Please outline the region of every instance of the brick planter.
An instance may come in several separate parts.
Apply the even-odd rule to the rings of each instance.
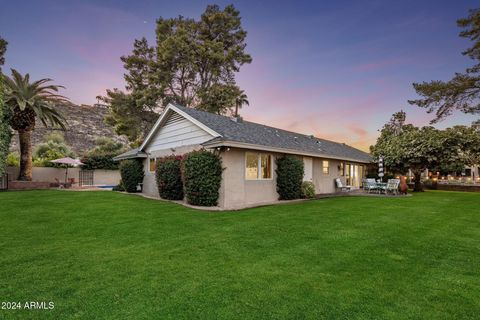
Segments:
[[[48,189],[56,187],[57,185],[56,183],[46,182],[26,181],[17,181],[13,180],[15,181],[9,181],[8,184],[8,189],[11,190],[25,190],[44,189]]]

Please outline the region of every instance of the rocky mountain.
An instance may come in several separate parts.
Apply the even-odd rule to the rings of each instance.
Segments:
[[[53,131],[58,131],[62,132],[67,143],[78,156],[82,155],[87,151],[95,146],[96,140],[100,137],[108,137],[127,145],[128,141],[126,137],[115,135],[113,128],[104,123],[104,117],[108,111],[105,106],[97,105],[93,106],[87,105],[76,105],[71,104],[58,106],[57,110],[62,113],[67,121],[67,130],[65,131],[48,129],[44,127],[42,123],[37,120],[35,129],[32,136],[32,140],[33,148],[42,141],[44,135]],[[11,151],[18,151],[19,147],[18,140],[18,133],[12,138]]]

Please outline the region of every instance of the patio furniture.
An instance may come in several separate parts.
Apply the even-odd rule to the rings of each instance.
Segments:
[[[364,179],[363,184],[363,189],[368,193],[376,192],[378,191],[377,184],[375,180],[376,179]]]
[[[378,193],[381,194],[383,193],[384,195],[386,192],[388,183],[378,182],[375,183]]]
[[[335,179],[336,187],[339,189],[343,192],[347,192],[351,191],[352,186],[344,186],[340,178],[337,178]]]
[[[389,179],[387,183],[387,185],[385,191],[386,194],[391,193],[397,195],[399,194],[399,188],[400,180],[398,179]]]
[[[70,188],[72,187],[72,183],[68,182],[60,182],[58,178],[55,178],[55,184],[52,185],[54,185],[60,189],[65,189]]]
[[[75,166],[84,165],[81,161],[77,159],[73,159],[69,157],[63,157],[65,158],[54,159],[56,160],[51,160],[50,162],[58,164],[62,164],[66,165],[65,168],[65,187],[67,186],[68,182],[68,166],[71,165],[75,167]]]

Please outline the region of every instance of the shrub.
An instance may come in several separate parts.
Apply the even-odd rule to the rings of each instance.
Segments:
[[[11,111],[10,108],[6,107],[4,103],[3,96],[3,78],[0,71],[0,178],[5,173],[8,160],[7,158],[8,156],[11,139],[12,135],[12,131],[9,124],[11,115]]]
[[[122,143],[116,142],[112,139],[103,137],[96,140],[96,146],[87,152],[81,160],[84,164],[83,169],[88,170],[102,169],[107,170],[115,170],[119,168],[118,162],[113,160],[114,157],[120,154],[124,151],[124,147]]]
[[[281,200],[285,200],[298,199],[302,197],[302,183],[304,172],[304,168],[303,161],[296,157],[287,155],[280,158],[276,160],[277,166],[276,172],[277,174],[277,191],[280,197],[278,198]]]
[[[11,152],[13,153],[9,153],[6,159],[6,165],[12,167],[19,167],[20,165],[20,154],[17,152]]]
[[[120,167],[119,166],[118,162],[114,161],[113,157],[117,155],[86,155],[88,156],[84,156],[81,160],[84,164],[81,169],[88,170],[102,169],[107,170],[116,170]]]
[[[302,187],[302,197],[305,198],[310,199],[315,197],[315,187],[312,181],[304,181],[302,184],[301,189]]]
[[[132,193],[137,192],[137,185],[143,181],[144,175],[143,164],[138,160],[123,160],[120,165],[120,172],[122,181],[124,187],[127,192]]]
[[[156,176],[156,180],[159,193],[160,197],[164,199],[173,200],[182,200],[184,197],[183,186],[181,174],[181,164],[182,156],[169,156],[163,158],[157,159]]]
[[[74,158],[75,154],[65,142],[65,140],[62,134],[55,132],[44,135],[42,139],[42,143],[38,144],[33,153],[33,166],[40,167],[65,167],[62,165],[51,163],[51,160],[53,160],[64,157],[70,157]]]
[[[112,190],[113,191],[124,192],[125,190],[124,185],[123,187],[123,183],[121,180],[118,185],[113,187]]]
[[[88,155],[113,155],[115,156],[125,151],[125,147],[121,142],[117,142],[114,140],[110,138],[105,137],[101,137],[96,140],[96,146],[90,150],[88,151]]]
[[[185,195],[189,204],[203,206],[214,206],[218,204],[219,190],[222,177],[222,166],[220,157],[213,153],[204,150],[200,151],[195,151],[186,155],[183,161],[183,174],[185,189]]]

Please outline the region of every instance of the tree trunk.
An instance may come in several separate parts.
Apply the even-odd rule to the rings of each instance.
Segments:
[[[20,170],[18,180],[25,181],[32,181],[32,151],[31,136],[32,130],[19,130],[20,154],[21,154],[20,161]]]
[[[237,103],[235,106],[235,113],[234,117],[238,117],[238,111],[239,107]]]
[[[412,191],[417,192],[423,192],[424,190],[423,185],[421,181],[421,172],[414,172],[414,190]]]

